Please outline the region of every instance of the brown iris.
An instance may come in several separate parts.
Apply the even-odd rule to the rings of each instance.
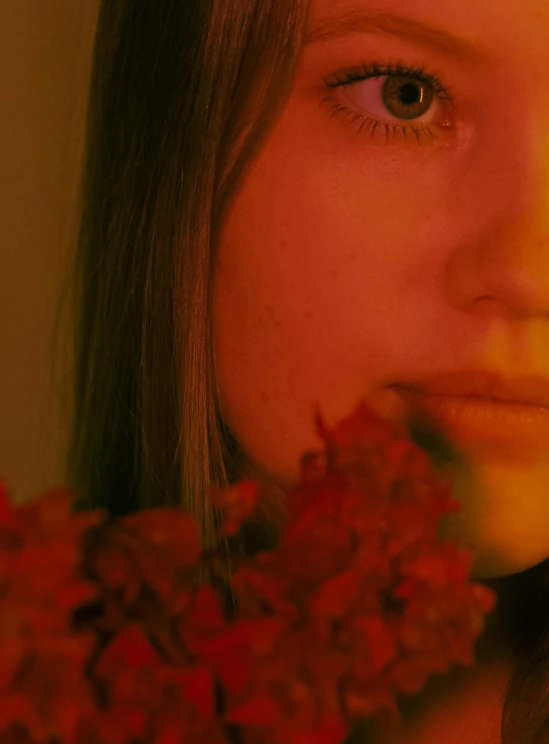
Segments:
[[[383,87],[383,102],[389,112],[398,118],[407,120],[419,118],[427,112],[432,104],[434,96],[433,90],[426,84],[412,77],[389,76]]]

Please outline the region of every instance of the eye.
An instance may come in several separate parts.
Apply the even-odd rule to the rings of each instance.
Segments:
[[[400,64],[383,66],[377,63],[371,63],[353,71],[343,73],[331,79],[324,79],[326,86],[332,89],[342,89],[343,95],[336,101],[326,98],[323,103],[332,102],[334,113],[345,113],[352,116],[352,121],[361,120],[360,132],[367,126],[372,135],[378,128],[385,131],[386,135],[399,133],[405,137],[410,130],[420,139],[421,135],[428,134],[431,140],[436,136],[435,131],[437,127],[441,129],[451,127],[450,104],[453,100],[448,88],[442,84],[437,76],[425,72],[423,68],[411,68]]]
[[[426,118],[433,118],[437,112],[437,100],[432,86],[411,77],[386,76],[381,78],[373,78],[364,80],[361,84],[357,84],[346,91],[350,99],[354,99],[359,106],[372,115],[382,119],[388,113],[401,120],[422,120]]]

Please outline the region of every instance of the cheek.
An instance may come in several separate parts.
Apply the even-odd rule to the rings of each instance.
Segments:
[[[304,143],[293,150],[287,144],[270,146],[251,167],[223,225],[215,270],[213,315],[215,352],[221,414],[243,447],[275,473],[295,474],[297,458],[305,449],[318,447],[312,412],[313,401],[321,404],[329,420],[335,421],[348,414],[357,401],[379,384],[396,380],[423,348],[428,358],[434,318],[440,317],[434,263],[440,260],[440,238],[444,231],[444,219],[425,206],[433,201],[426,188],[406,201],[403,194],[410,191],[405,179],[379,179],[349,162],[339,162]]]
[[[375,281],[368,277],[368,266],[361,253],[365,244],[344,234],[323,215],[320,226],[291,221],[289,211],[279,220],[269,218],[257,208],[244,209],[241,201],[227,222],[219,252],[214,285],[213,330],[221,415],[247,454],[284,483],[295,481],[300,453],[320,446],[313,421],[313,403],[319,402],[330,422],[343,418],[378,379],[388,375],[395,365],[391,357],[399,347],[402,322],[398,293],[387,292],[386,282],[394,282],[390,267],[378,265]]]
[[[342,354],[344,344],[363,349],[379,335],[383,338],[402,326],[404,309],[418,312],[426,295],[426,284],[432,280],[441,255],[440,242],[444,227],[428,216],[425,209],[409,202],[395,213],[388,190],[362,184],[360,191],[352,185],[350,176],[322,173],[304,176],[305,166],[297,173],[275,171],[249,181],[227,222],[219,267],[231,303],[242,308],[244,324],[255,322],[257,334],[271,333],[271,339],[290,344],[293,336],[302,345],[332,345]]]

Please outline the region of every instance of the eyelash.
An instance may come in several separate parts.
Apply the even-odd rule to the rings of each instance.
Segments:
[[[454,98],[450,91],[453,86],[444,86],[437,74],[428,73],[423,66],[411,67],[400,62],[384,64],[377,62],[364,63],[354,70],[337,74],[327,78],[323,77],[324,82],[328,88],[337,89],[371,79],[382,77],[408,77],[414,78],[420,83],[431,86],[438,100],[453,104]],[[345,114],[344,121],[350,114],[352,118],[351,124],[360,119],[359,134],[365,130],[372,136],[379,127],[385,130],[386,142],[392,137],[402,133],[406,136],[409,132],[414,132],[419,142],[425,135],[432,141],[437,138],[433,125],[423,124],[419,126],[383,122],[366,114],[362,114],[341,103],[328,97],[323,100],[321,104],[330,103],[332,112],[330,118],[339,113]]]

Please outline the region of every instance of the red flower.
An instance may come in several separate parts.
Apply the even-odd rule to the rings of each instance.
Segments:
[[[129,626],[120,632],[103,652],[92,671],[92,679],[100,684],[103,695],[102,711],[91,728],[100,744],[140,741],[162,742],[162,744],[187,742],[191,744],[227,742],[220,721],[216,720],[214,706],[214,685],[210,670],[206,667],[189,664],[184,666],[165,663],[138,626]]]
[[[318,419],[318,429],[326,444],[326,452],[309,453],[302,459],[302,481],[288,496],[288,524],[275,551],[250,561],[232,580],[242,618],[249,618],[248,645],[236,637],[222,652],[241,659],[244,688],[232,696],[231,721],[275,728],[279,741],[288,741],[291,731],[311,731],[321,726],[324,715],[349,727],[356,716],[380,714],[396,716],[395,694],[419,692],[432,672],[448,671],[452,664],[472,664],[472,647],[482,628],[483,614],[493,609],[495,597],[487,589],[467,583],[472,559],[455,544],[437,542],[437,524],[441,516],[460,507],[450,496],[450,488],[434,481],[426,454],[375,416],[363,405],[331,432]],[[277,618],[270,643],[263,636],[268,620]]]
[[[331,431],[317,412],[317,428],[325,449],[302,456],[301,481],[287,496],[287,520],[276,549],[240,561],[229,581],[238,610],[235,621],[228,622],[220,594],[212,587],[196,585],[197,569],[216,571],[224,561],[223,547],[203,553],[195,520],[178,508],[150,510],[116,521],[104,513],[74,514],[69,493],[55,490],[22,507],[11,507],[5,487],[0,488],[0,740],[9,744],[214,744],[233,741],[231,727],[237,726],[242,744],[340,744],[359,717],[397,716],[396,695],[419,692],[431,674],[474,662],[473,647],[495,602],[495,594],[468,581],[472,557],[453,543],[438,540],[438,524],[442,515],[459,510],[448,485],[437,481],[425,452],[362,405]],[[211,488],[211,500],[221,514],[220,538],[235,534],[254,511],[260,486],[246,481],[226,489]]]
[[[90,684],[85,673],[86,665],[98,642],[90,633],[74,633],[71,627],[71,618],[73,610],[96,595],[96,589],[81,576],[79,569],[82,537],[85,531],[100,521],[99,514],[72,514],[72,498],[63,490],[49,492],[33,503],[14,509],[9,506],[6,489],[3,485],[0,489],[0,656],[0,731],[17,741],[17,730],[22,727],[32,742],[52,741],[57,737],[63,744],[77,741],[77,722],[93,710]]]

